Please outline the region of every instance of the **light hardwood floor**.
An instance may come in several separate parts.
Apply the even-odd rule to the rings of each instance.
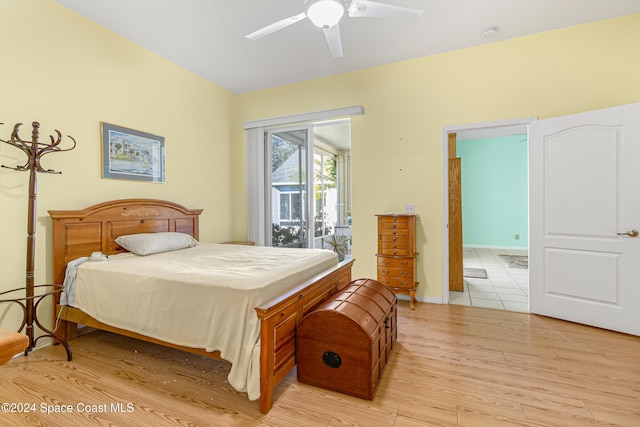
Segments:
[[[366,401],[298,383],[294,370],[276,390],[274,407],[267,415],[260,414],[257,403],[234,391],[225,381],[230,366],[224,363],[101,332],[93,333],[72,342],[74,360],[68,363],[60,346],[43,348],[0,367],[0,401],[22,405],[23,413],[0,413],[0,425],[85,426],[387,426],[401,427],[434,426],[612,426],[640,426],[640,338],[527,314],[455,305],[438,305],[418,303],[415,311],[409,310],[407,301],[399,301],[398,340],[374,400]],[[71,413],[42,414],[46,405],[71,405]],[[106,405],[106,413],[80,412],[82,405]],[[110,406],[120,404],[131,413],[119,412]],[[33,407],[36,411],[24,412],[23,404]]]

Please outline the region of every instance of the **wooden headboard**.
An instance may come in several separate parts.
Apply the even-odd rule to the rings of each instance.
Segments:
[[[67,262],[99,251],[109,255],[126,251],[115,242],[116,238],[122,235],[141,233],[166,232],[170,231],[187,233],[199,240],[199,219],[202,209],[188,209],[181,205],[167,201],[151,199],[121,199],[94,205],[82,210],[50,210],[49,214],[53,223],[52,235],[53,247],[53,284],[63,284]]]

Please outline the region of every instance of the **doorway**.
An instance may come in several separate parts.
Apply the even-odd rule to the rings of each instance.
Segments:
[[[350,255],[350,241],[351,182],[350,169],[350,119],[342,119],[266,129],[265,135],[265,214],[265,229],[268,235],[265,240],[269,246],[285,247],[326,248],[328,242],[345,242],[339,246],[340,255]]]
[[[444,203],[445,212],[443,232],[447,244],[442,253],[448,253],[443,272],[447,275],[443,283],[443,302],[512,311],[528,312],[529,279],[528,260],[528,125],[533,119],[516,120],[447,128],[443,139],[445,146],[447,173],[444,188],[446,192]],[[451,173],[457,168],[460,172],[458,177]],[[455,202],[457,197],[459,205],[456,209]],[[456,234],[456,222],[459,222],[458,229]]]
[[[299,129],[267,131],[265,141],[268,153],[266,170],[270,172],[268,183],[270,188],[266,191],[267,198],[271,214],[271,227],[267,228],[270,232],[269,239],[273,247],[309,247],[309,221],[307,220],[309,187],[308,157],[307,153],[310,147],[311,130],[305,127]]]

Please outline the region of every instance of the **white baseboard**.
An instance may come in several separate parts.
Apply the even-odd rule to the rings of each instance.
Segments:
[[[469,248],[474,249],[472,248],[485,249],[489,249],[508,250],[528,250],[528,247],[512,246],[502,246],[482,245],[463,245],[464,248]]]

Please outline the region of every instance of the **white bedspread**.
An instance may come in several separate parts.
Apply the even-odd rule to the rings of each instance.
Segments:
[[[275,298],[296,285],[337,264],[337,254],[326,250],[259,247],[202,243],[196,247],[146,256],[139,256],[128,253],[112,256],[106,262],[84,263],[77,268],[75,306],[103,323],[179,345],[221,352],[222,357],[233,364],[227,380],[236,390],[248,393],[249,400],[259,399],[260,354],[259,347],[260,324],[255,311],[256,307]]]

